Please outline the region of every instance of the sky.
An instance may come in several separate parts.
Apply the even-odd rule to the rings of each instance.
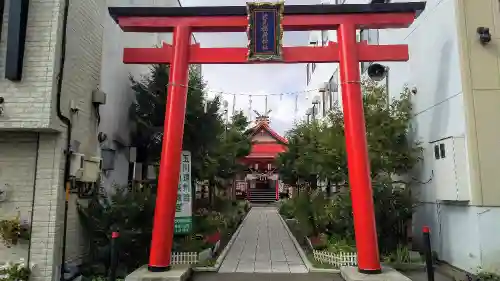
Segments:
[[[281,95],[281,93],[294,93],[304,91],[306,87],[306,64],[261,64],[257,65],[202,65],[202,71],[210,96],[214,97],[216,93],[223,92],[222,97],[227,100],[230,115],[233,107],[234,93],[236,110],[242,110],[247,116],[251,112],[252,122],[256,115],[253,111],[254,109],[264,115],[266,97],[261,95],[273,94],[267,97],[268,110],[272,110],[269,115],[271,120],[271,127],[279,133],[283,134],[292,127],[295,118],[299,119],[303,117],[306,110],[305,93],[298,94],[298,111],[295,110],[297,94],[287,94]],[[245,33],[195,33],[195,37],[202,47],[246,47],[248,41]],[[183,6],[246,6],[246,0],[181,0]],[[308,32],[284,32],[284,46],[304,46],[308,44]],[[286,0],[284,4],[313,4],[316,0]],[[250,98],[252,102],[250,111]]]

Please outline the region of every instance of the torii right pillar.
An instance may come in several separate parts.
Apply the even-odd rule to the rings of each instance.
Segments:
[[[361,85],[360,69],[355,25],[351,23],[342,23],[337,30],[340,60],[340,74],[344,119],[348,172],[350,186],[356,243],[359,272],[367,274],[376,274],[381,272],[374,208],[367,144]]]

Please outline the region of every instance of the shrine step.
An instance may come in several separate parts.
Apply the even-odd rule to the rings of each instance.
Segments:
[[[253,203],[268,203],[275,202],[276,200],[276,191],[273,189],[251,189],[249,193],[249,201]]]

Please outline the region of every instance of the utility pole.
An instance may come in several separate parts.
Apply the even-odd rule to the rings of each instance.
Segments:
[[[265,111],[264,111],[267,116],[268,108],[268,98],[269,97],[265,96]]]
[[[233,99],[232,112],[232,116],[236,115],[235,114],[235,110],[236,98],[236,94],[233,94]]]

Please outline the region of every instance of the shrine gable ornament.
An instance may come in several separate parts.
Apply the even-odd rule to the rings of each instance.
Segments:
[[[247,3],[248,23],[247,31],[248,41],[248,61],[282,61],[283,46],[283,26],[282,26],[284,7],[284,2],[272,3],[257,3],[249,2]]]

